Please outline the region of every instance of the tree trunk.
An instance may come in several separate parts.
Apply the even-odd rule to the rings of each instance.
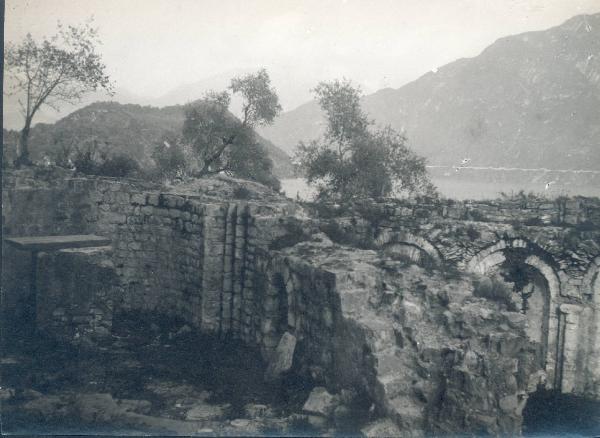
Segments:
[[[31,122],[31,118],[27,118],[25,124],[25,125],[21,132],[20,143],[21,150],[19,156],[14,164],[18,167],[22,165],[30,165],[31,163],[28,144]]]

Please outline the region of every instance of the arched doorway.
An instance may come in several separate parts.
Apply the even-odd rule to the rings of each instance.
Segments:
[[[537,246],[523,239],[500,240],[478,253],[466,264],[467,270],[486,276],[499,276],[505,281],[512,285],[513,293],[511,297],[514,309],[526,315],[528,320],[527,335],[535,347],[539,366],[545,370],[547,375],[547,385],[552,388],[557,386],[556,377],[561,377],[556,374],[558,358],[563,356],[558,347],[559,315],[557,298],[560,293],[560,283],[553,267],[553,262],[550,256]]]
[[[600,400],[600,256],[597,256],[590,264],[587,270],[582,283],[582,293],[584,306],[581,315],[584,323],[587,328],[587,339],[585,355],[585,364],[584,368],[585,372],[582,378],[582,390],[583,394]]]
[[[392,232],[388,230],[383,230],[375,241],[375,245],[382,249],[385,254],[392,259],[398,259],[400,258],[408,260],[412,263],[425,267],[432,266],[437,266],[441,264],[441,257],[439,251],[429,242],[423,238],[404,231],[398,232]]]

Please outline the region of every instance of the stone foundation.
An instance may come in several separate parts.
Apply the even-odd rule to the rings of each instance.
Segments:
[[[111,249],[62,250],[38,255],[37,315],[39,328],[64,339],[94,341],[110,330],[114,312],[142,311],[178,317],[195,329],[215,336],[236,338],[259,348],[266,359],[271,360],[284,332],[295,337],[294,371],[307,374],[334,392],[355,387],[372,400],[379,414],[390,418],[404,431],[420,433],[469,433],[511,434],[520,432],[522,410],[528,394],[540,386],[600,400],[600,326],[598,322],[600,247],[597,200],[579,199],[537,204],[483,203],[427,203],[388,202],[310,218],[294,203],[274,196],[251,192],[249,199],[233,199],[233,190],[221,194],[223,180],[205,180],[196,186],[162,189],[135,181],[75,178],[44,182],[17,172],[5,176],[3,222],[7,235],[50,235],[92,233],[111,238]],[[544,324],[541,334],[527,329],[527,316],[496,301],[474,296],[475,280],[504,273],[516,268],[532,273],[531,286],[540,296],[528,316]],[[6,248],[3,285],[5,315],[13,315],[28,291],[22,280],[27,274],[31,255]]]

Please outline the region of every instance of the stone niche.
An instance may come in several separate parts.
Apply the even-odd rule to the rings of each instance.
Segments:
[[[50,335],[68,342],[93,344],[110,335],[115,302],[119,297],[122,289],[111,259],[111,247],[99,247],[95,248],[67,249],[38,254],[38,263],[36,317],[38,329]]]

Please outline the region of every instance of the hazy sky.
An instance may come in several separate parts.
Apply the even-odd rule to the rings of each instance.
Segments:
[[[36,36],[53,34],[58,20],[66,24],[78,24],[93,14],[103,42],[101,51],[110,74],[118,86],[144,96],[159,96],[179,85],[198,81],[214,75],[233,75],[236,71],[265,67],[270,73],[285,108],[289,109],[311,98],[308,89],[321,80],[344,76],[361,85],[366,93],[388,86],[396,88],[430,70],[461,57],[474,56],[499,37],[531,30],[539,30],[554,26],[577,14],[600,12],[600,0],[308,0],[256,0],[6,0],[5,39],[15,41],[29,32]]]

